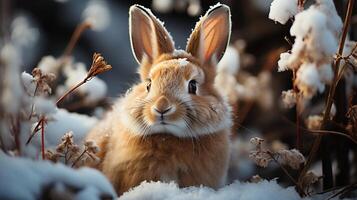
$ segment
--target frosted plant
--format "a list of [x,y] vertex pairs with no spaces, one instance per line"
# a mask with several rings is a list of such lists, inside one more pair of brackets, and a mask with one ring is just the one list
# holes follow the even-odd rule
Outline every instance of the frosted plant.
[[32,70],[32,74],[36,83],[36,90],[37,92],[45,94],[43,93],[51,94],[52,91],[50,86],[49,85],[56,77],[54,74],[50,73],[43,73],[41,69],[39,68],[35,68]]
[[305,159],[303,155],[297,150],[296,149],[288,150],[283,149],[276,152],[276,158],[280,164],[286,165],[291,167],[293,169],[299,169],[302,163],[303,164],[305,161]]
[[[297,103],[303,107],[299,109],[299,113],[309,100],[318,93],[323,93],[325,90],[325,85],[331,84],[334,77],[332,66],[331,64],[337,51],[338,43],[338,39],[342,30],[342,21],[338,15],[332,0],[317,0],[315,3],[305,10],[297,8],[297,1],[293,2],[281,0],[274,0],[271,6],[269,18],[278,21],[283,24],[290,18],[295,17],[289,33],[296,38],[290,51],[282,53],[278,62],[278,71],[280,72],[288,70],[292,70],[295,74],[294,81],[294,91],[284,91],[282,96],[285,107],[291,108]],[[295,101],[291,98],[296,97]],[[286,11],[281,13],[281,10]]]
[[289,150],[285,149],[277,149],[277,151],[273,151],[269,150],[268,149],[263,147],[263,144],[264,140],[260,138],[256,137],[255,137],[250,140],[250,142],[254,145],[255,149],[250,152],[249,157],[259,166],[263,167],[267,167],[270,162],[274,161],[281,165],[286,165],[292,168],[293,169],[299,169],[301,165],[305,162],[305,158],[304,157],[298,150],[294,149]]
[[56,147],[55,150],[47,149],[46,154],[46,159],[56,162],[60,161],[67,165],[74,167],[79,167],[86,163],[98,163],[99,159],[96,155],[100,150],[96,143],[93,141],[85,141],[82,147],[79,145],[75,144],[74,140],[74,136],[72,131],[68,132],[62,136],[61,141]]
[[[96,77],[99,74],[107,71],[111,69],[111,65],[108,65],[102,56],[98,53],[94,53],[91,66],[88,73],[85,66],[83,63],[68,63],[64,66],[63,71],[64,75],[66,78],[65,82],[64,87],[68,92],[64,94],[59,94],[63,96],[57,101],[61,101],[64,97],[62,97],[73,91],[74,89],[79,88],[78,91],[81,95],[85,97],[85,103],[91,104],[96,103],[103,99],[105,96],[107,91],[107,87],[104,81]],[[80,87],[83,83],[87,83]]]

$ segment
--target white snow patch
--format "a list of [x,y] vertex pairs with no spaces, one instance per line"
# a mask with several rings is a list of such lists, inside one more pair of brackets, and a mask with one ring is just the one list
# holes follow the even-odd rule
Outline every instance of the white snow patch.
[[298,13],[298,4],[297,0],[274,0],[271,4],[270,8],[269,17],[269,18],[282,24],[284,24],[291,18]]
[[75,170],[59,163],[58,164],[54,164],[48,161],[37,161],[21,158],[10,157],[0,152],[0,178],[4,181],[0,181],[0,199],[26,199],[30,200],[41,199],[44,189],[52,184],[56,189],[60,189],[66,186],[78,189],[78,194],[74,193],[74,199],[82,200],[83,199],[100,199],[100,194],[105,194],[115,198],[116,194],[108,180],[99,171],[88,168],[82,168],[78,170]]
[[280,54],[280,58],[278,62],[278,72],[287,71],[289,68],[289,60],[291,56],[291,54],[286,52]]
[[189,61],[187,61],[187,58],[181,58],[177,59],[178,61],[178,63],[180,67],[184,67],[188,65],[189,63]]
[[225,72],[234,75],[238,73],[240,66],[240,58],[239,53],[236,48],[232,47],[233,46],[228,46],[225,52],[225,53],[220,61],[217,65],[217,72]]
[[47,115],[52,114],[56,113],[57,109],[57,107],[53,101],[49,99],[39,96],[38,96],[34,98],[34,112],[39,115],[44,115],[49,116]]
[[180,189],[175,183],[149,182],[144,182],[139,185],[128,192],[124,193],[118,200],[143,200],[141,199],[149,200],[153,199],[158,200],[179,200],[183,199],[202,200],[214,200],[218,199],[231,200],[249,200],[258,199],[262,200],[279,199],[297,200],[301,199],[296,191],[291,187],[285,189],[277,184],[276,180],[269,181],[265,180],[257,183],[244,183],[237,181],[218,190],[214,190],[210,188],[201,186],[199,187],[191,187]]
[[34,77],[30,74],[24,71],[21,75],[22,82],[25,89],[28,94],[28,95],[33,96],[35,92],[36,88],[36,82]]
[[3,90],[0,98],[2,105],[7,105],[3,108],[6,113],[10,113],[14,114],[18,113],[22,105],[21,105],[23,97],[24,90],[21,84],[20,69],[21,60],[20,62],[20,53],[16,47],[13,44],[9,43],[3,46],[0,53],[0,59],[2,63],[2,67],[4,67],[2,76],[3,80]]

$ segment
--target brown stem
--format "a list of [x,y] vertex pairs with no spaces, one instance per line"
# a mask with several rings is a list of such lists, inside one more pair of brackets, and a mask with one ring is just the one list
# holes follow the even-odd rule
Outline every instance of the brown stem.
[[296,84],[295,85],[296,75],[296,69],[294,69],[293,72],[293,89],[296,95],[295,99],[296,101],[296,134],[296,146],[298,150],[301,150],[302,148],[301,136],[300,125],[300,109],[299,94],[298,96],[299,91]]
[[[31,111],[28,119],[30,120],[32,116],[34,109],[33,111],[34,107],[34,101],[31,106]],[[38,83],[36,83],[35,91],[34,92],[33,97],[35,97],[38,89]]]
[[45,160],[45,150],[44,137],[45,131],[44,120],[42,120],[41,125],[41,145],[42,159]]
[[[298,186],[298,182],[293,178],[285,167],[280,163],[278,161],[270,151],[267,151],[267,154],[271,157],[273,161],[277,163],[278,165],[288,177],[297,187],[299,187],[301,186]],[[302,188],[299,189],[302,191],[303,191]]]
[[[337,85],[337,77],[339,69],[340,62],[341,60],[341,56],[338,56],[338,57],[335,63],[334,70],[334,79],[331,86],[330,87],[328,95],[326,107],[320,129],[322,129],[325,127],[328,120],[329,119],[334,96],[336,87]],[[305,165],[300,174],[298,183],[301,185],[302,179],[305,175],[309,168],[312,162],[315,158],[319,148],[322,139],[322,135],[318,135],[315,139],[313,143],[312,148],[309,155]],[[348,3],[347,13],[345,17],[342,35],[340,41],[338,51],[338,55],[342,55],[346,38],[350,21],[352,15],[354,0],[349,0]]]
[[86,147],[83,151],[76,159],[72,164],[71,167],[73,168],[76,164],[87,151]]
[[39,128],[41,125],[42,124],[42,120],[45,120],[43,118],[39,118],[41,119],[39,120],[31,134],[26,143],[26,145],[28,145],[34,136],[37,132],[38,131],[41,129]]
[[69,56],[72,52],[75,46],[83,32],[91,27],[91,24],[85,21],[78,25],[77,26],[71,37],[70,41],[67,46],[63,54],[64,58],[65,57]]
[[73,87],[64,94],[56,101],[56,105],[58,106],[61,101],[67,96],[79,87],[88,81],[88,77],[85,78],[85,79]]

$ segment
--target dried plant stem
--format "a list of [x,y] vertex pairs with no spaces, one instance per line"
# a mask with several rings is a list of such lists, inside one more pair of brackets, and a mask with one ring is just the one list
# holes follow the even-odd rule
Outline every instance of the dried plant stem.
[[[30,114],[28,119],[30,120],[32,117],[34,110],[34,103],[32,103],[31,108]],[[38,89],[38,85],[39,86],[37,82],[36,85],[35,90],[33,96],[34,97],[35,97]]]
[[[301,136],[300,125],[300,108],[299,95],[296,95],[295,100],[296,98],[296,106],[295,110],[296,114],[296,148],[299,150],[303,149],[302,148]],[[299,94],[299,91],[296,84],[295,85],[296,75],[296,69],[294,69],[293,72],[293,89],[295,93],[295,94]]]
[[44,126],[45,121],[43,119],[41,122],[41,145],[42,159],[45,160],[45,147],[44,140],[45,128],[45,124]]
[[87,151],[87,149],[86,147],[83,151],[76,159],[72,164],[71,167],[73,168],[77,163],[83,156]]
[[[278,161],[270,151],[267,151],[267,153],[275,163],[279,164],[278,165],[288,177],[295,185],[299,187],[297,181],[292,177],[288,171],[283,165],[278,162]],[[300,188],[301,191],[304,191],[302,190],[304,189]]]
[[67,46],[63,54],[64,57],[70,56],[72,52],[79,39],[83,32],[91,27],[91,24],[85,21],[78,25],[77,26],[71,37],[70,41]]
[[[341,59],[341,56],[338,56],[335,62],[334,69],[334,78],[329,90],[326,106],[322,122],[320,128],[321,130],[325,127],[328,120],[330,116],[331,108],[333,103],[333,99],[338,81],[338,77],[339,67]],[[322,138],[323,135],[318,135],[315,139],[313,143],[312,148],[309,155],[305,165],[300,174],[298,182],[299,187],[301,187],[302,182],[302,178],[304,177],[308,170],[312,162],[315,158],[319,148]],[[347,11],[344,22],[343,30],[339,45],[338,51],[338,55],[342,55],[345,42],[352,14],[354,2],[354,0],[349,0],[348,2],[348,6]]]
[[86,78],[76,85],[69,90],[64,94],[56,101],[56,105],[58,106],[61,101],[67,96],[79,87],[85,83],[89,80],[87,76]]

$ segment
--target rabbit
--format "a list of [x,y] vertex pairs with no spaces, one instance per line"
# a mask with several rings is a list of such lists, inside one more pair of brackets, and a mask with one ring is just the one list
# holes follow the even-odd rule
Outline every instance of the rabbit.
[[230,130],[232,125],[231,108],[224,97],[220,95],[219,90],[214,87],[214,81],[216,73],[216,65],[222,57],[229,42],[231,27],[230,10],[228,6],[222,4],[218,4],[210,9],[197,23],[188,40],[186,50],[175,50],[174,43],[171,37],[163,25],[152,13],[149,9],[139,5],[130,6],[129,17],[129,27],[131,47],[135,58],[139,64],[140,83],[137,84],[115,103],[104,119],[90,131],[86,139],[95,141],[101,149],[97,156],[102,160],[98,163],[90,165],[102,171],[110,180],[119,195],[144,181],[150,181],[175,182],[181,187],[204,185],[215,189],[225,184],[230,153]]

